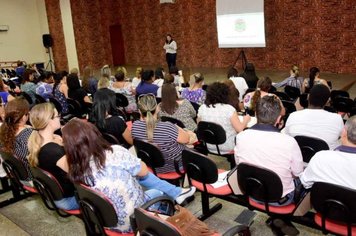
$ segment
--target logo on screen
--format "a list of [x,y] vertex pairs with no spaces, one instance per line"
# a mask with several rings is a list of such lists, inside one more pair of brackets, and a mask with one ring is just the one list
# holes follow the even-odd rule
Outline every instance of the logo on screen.
[[241,19],[237,19],[235,22],[235,31],[240,32],[242,32],[246,30],[246,24],[245,20]]

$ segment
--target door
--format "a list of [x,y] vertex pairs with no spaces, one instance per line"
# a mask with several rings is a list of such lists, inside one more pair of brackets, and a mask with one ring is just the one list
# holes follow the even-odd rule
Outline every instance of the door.
[[122,33],[121,25],[114,25],[110,26],[110,39],[112,51],[113,62],[114,66],[121,65],[125,64],[125,58],[124,45]]

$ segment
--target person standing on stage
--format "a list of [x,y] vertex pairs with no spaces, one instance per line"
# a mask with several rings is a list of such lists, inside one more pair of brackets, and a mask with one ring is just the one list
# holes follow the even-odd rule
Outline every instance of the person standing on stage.
[[166,53],[166,60],[168,65],[168,69],[173,66],[176,66],[176,61],[177,49],[177,45],[176,41],[173,40],[171,35],[169,34],[167,34],[165,43],[163,48],[165,49]]

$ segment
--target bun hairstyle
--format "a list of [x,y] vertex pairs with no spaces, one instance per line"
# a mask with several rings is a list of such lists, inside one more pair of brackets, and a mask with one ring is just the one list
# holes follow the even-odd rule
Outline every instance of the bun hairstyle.
[[291,68],[291,70],[295,75],[296,79],[299,75],[299,67],[295,65],[294,64]]

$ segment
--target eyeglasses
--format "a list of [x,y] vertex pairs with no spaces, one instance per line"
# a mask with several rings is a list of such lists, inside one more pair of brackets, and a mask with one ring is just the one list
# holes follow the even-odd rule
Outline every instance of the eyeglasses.
[[138,96],[138,100],[139,99],[142,97],[150,96],[155,98],[156,96],[152,93],[148,93],[146,94],[142,94]]
[[52,119],[59,118],[61,117],[61,114],[59,112],[57,115],[53,114]]

